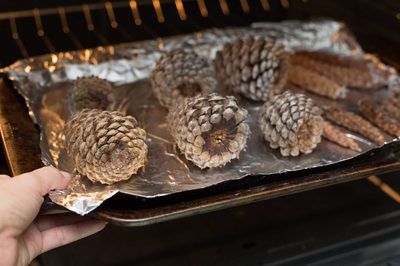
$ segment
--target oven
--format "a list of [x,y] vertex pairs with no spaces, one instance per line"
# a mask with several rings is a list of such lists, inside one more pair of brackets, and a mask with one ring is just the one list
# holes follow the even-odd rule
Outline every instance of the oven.
[[[90,215],[110,222],[109,226],[99,234],[79,242],[44,254],[37,261],[38,265],[284,265],[322,264],[339,265],[399,263],[399,223],[400,182],[396,179],[400,165],[398,143],[392,143],[381,149],[372,151],[354,160],[327,167],[322,170],[310,170],[275,176],[267,180],[261,177],[194,192],[168,196],[162,199],[143,199],[118,195],[107,201]],[[53,3],[42,1],[5,1],[1,5],[0,22],[1,46],[0,65],[6,66],[19,59],[45,54],[145,40],[156,40],[161,48],[166,37],[202,31],[214,27],[247,26],[254,22],[330,18],[344,22],[367,52],[378,55],[384,62],[398,68],[400,57],[398,33],[400,29],[400,4],[389,0],[377,1],[256,0],[132,0],[128,1],[58,1]],[[14,175],[29,171],[41,166],[38,128],[30,118],[23,99],[17,94],[8,80],[3,78],[0,85],[0,123],[4,157],[2,163],[4,171]],[[43,208],[43,212],[53,212],[61,210],[49,201]]]

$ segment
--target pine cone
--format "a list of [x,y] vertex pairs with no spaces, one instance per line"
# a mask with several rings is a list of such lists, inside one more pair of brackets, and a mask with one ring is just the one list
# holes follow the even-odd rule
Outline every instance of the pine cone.
[[245,120],[248,115],[248,111],[238,106],[237,100],[232,96],[220,96],[214,93],[204,96],[197,96],[192,98],[188,98],[183,102],[175,107],[168,115],[169,129],[177,145],[186,158],[202,169],[207,168],[220,167],[234,159],[238,158],[240,151],[245,148],[247,139],[250,133],[249,127]]
[[328,78],[321,75],[316,72],[312,71],[300,66],[290,65],[288,72],[288,81],[310,92],[333,99],[345,98],[347,91],[346,87],[343,86]]
[[146,133],[143,129],[139,128],[136,119],[130,116],[124,116],[118,112],[102,111],[94,109],[85,109],[80,112],[76,113],[66,125],[65,130],[66,149],[68,153],[75,162],[75,166],[78,172],[86,176],[93,182],[99,182],[103,184],[111,184],[120,181],[129,179],[131,175],[136,174],[139,169],[145,165],[147,153],[147,146],[144,141]]
[[301,153],[309,154],[320,142],[323,129],[323,119],[321,115],[321,109],[315,105],[311,99],[302,94],[294,94],[288,91],[275,96],[266,102],[261,109],[260,118],[259,122],[266,141],[269,142],[271,148],[275,149],[280,148],[280,151],[283,156],[297,156]]
[[249,38],[245,39],[238,39],[231,44],[224,45],[222,51],[218,52],[215,61],[218,80],[228,88],[252,100],[259,101],[264,101],[272,95],[281,92],[286,82],[286,73],[288,62],[288,55],[285,51],[283,46],[278,42],[270,40]]
[[102,79],[95,76],[85,77],[79,78],[73,82],[73,85],[69,92],[68,97],[69,110],[72,114],[76,112],[80,111],[86,108],[91,109],[109,110],[113,110],[115,106],[116,102],[115,96],[112,88],[110,84],[107,80]]
[[194,52],[184,51],[186,50],[178,49],[170,52],[160,59],[152,73],[150,79],[151,85],[154,93],[162,106],[169,108],[173,107],[178,102],[187,97],[192,97],[197,95],[210,93],[216,90],[217,82],[214,76],[214,69],[208,60],[198,55]]

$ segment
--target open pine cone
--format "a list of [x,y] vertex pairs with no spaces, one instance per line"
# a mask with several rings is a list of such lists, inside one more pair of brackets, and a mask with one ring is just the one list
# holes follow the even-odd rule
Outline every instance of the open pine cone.
[[273,40],[257,39],[251,37],[246,39],[238,39],[232,43],[225,44],[222,51],[218,52],[215,61],[215,66],[217,73],[218,80],[228,88],[252,100],[259,101],[266,101],[270,96],[281,92],[286,82],[288,59],[288,55],[285,51],[283,45]]
[[175,107],[168,115],[168,122],[170,131],[177,145],[186,158],[202,169],[207,168],[219,167],[223,166],[230,161],[239,157],[239,153],[245,148],[247,139],[250,133],[249,127],[245,120],[248,115],[248,111],[238,106],[237,100],[232,96],[221,96],[214,93],[204,96],[197,96],[192,98],[188,98],[183,102]]
[[192,97],[201,94],[206,94],[215,91],[217,84],[217,82],[214,76],[214,69],[207,59],[198,55],[193,51],[186,51],[182,49],[178,49],[170,52],[160,59],[152,73],[150,79],[151,85],[154,93],[162,106],[169,108],[173,107],[178,102],[187,97]]
[[259,122],[266,141],[269,142],[271,148],[275,149],[280,148],[280,151],[283,156],[297,156],[301,153],[309,154],[314,149],[321,140],[321,136],[323,132],[323,125],[322,110],[313,103],[311,99],[302,94],[293,94],[289,92],[277,95],[272,98],[264,104],[261,110]]
[[109,110],[113,110],[115,106],[116,102],[115,96],[112,88],[110,84],[107,80],[102,79],[95,76],[85,77],[79,78],[73,82],[73,86],[69,91],[68,97],[68,101],[70,113],[74,113],[82,110],[86,108],[91,109]]
[[116,182],[129,179],[134,174],[145,165],[148,148],[144,140],[147,133],[138,126],[136,119],[130,116],[123,116],[120,112],[103,111],[92,109],[85,109],[80,112],[76,113],[69,122],[65,125],[65,146],[68,153],[74,161],[77,170],[80,174],[85,175],[93,182],[99,182],[103,184],[112,184]]

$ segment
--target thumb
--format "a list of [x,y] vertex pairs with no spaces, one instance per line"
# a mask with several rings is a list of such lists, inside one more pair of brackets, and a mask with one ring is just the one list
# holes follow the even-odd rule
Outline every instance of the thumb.
[[14,177],[14,182],[19,183],[19,185],[27,187],[33,191],[38,193],[41,196],[45,196],[50,191],[56,189],[62,189],[66,187],[69,182],[71,178],[70,174],[61,171],[55,168],[50,166],[51,167],[43,167],[31,172],[25,173]]

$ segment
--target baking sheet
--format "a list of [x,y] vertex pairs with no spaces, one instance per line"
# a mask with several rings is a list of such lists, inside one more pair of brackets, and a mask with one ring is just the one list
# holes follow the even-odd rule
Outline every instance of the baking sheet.
[[[360,154],[324,140],[312,154],[291,158],[284,158],[275,150],[271,150],[263,140],[257,121],[260,105],[240,99],[241,104],[249,111],[249,122],[252,132],[246,151],[241,153],[240,159],[234,161],[223,168],[218,169],[200,170],[187,160],[177,151],[166,128],[165,118],[167,111],[159,105],[152,93],[147,79],[156,62],[164,52],[183,47],[189,48],[211,59],[224,43],[238,37],[251,35],[279,39],[289,51],[304,50],[324,50],[332,53],[363,57],[363,51],[342,23],[329,20],[311,22],[291,21],[276,23],[258,23],[245,28],[212,29],[195,34],[171,37],[163,40],[155,40],[48,55],[19,61],[3,70],[13,82],[14,86],[25,99],[32,119],[41,126],[41,140],[42,160],[47,165],[53,165],[68,172],[74,172],[73,162],[67,156],[63,146],[64,137],[63,128],[68,116],[66,95],[73,79],[83,76],[95,75],[112,82],[117,93],[118,110],[136,117],[148,134],[147,143],[149,147],[148,163],[143,171],[129,180],[109,186],[94,184],[84,177],[76,175],[68,189],[51,192],[50,197],[54,202],[82,215],[91,212],[105,200],[119,192],[141,197],[158,197],[178,192],[204,188],[226,181],[238,179],[250,175],[268,175],[324,166],[352,158]],[[370,92],[351,90],[345,101],[339,103],[316,96],[312,96],[320,104],[331,105],[343,105],[347,110],[354,108],[356,100],[367,97],[387,97],[388,90]],[[357,135],[348,132],[349,136],[355,139],[365,152],[378,146]],[[387,142],[392,141],[391,137],[387,136]]]

